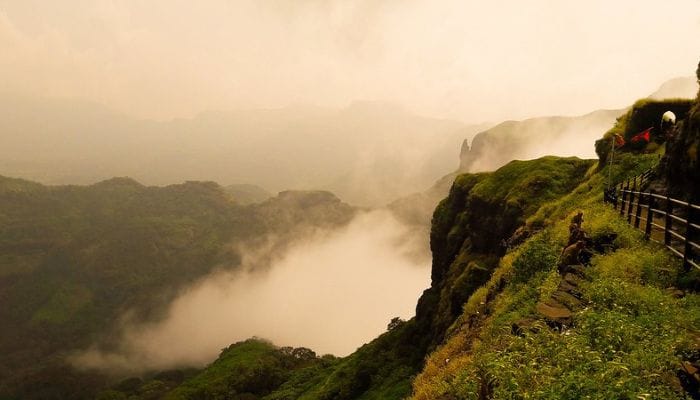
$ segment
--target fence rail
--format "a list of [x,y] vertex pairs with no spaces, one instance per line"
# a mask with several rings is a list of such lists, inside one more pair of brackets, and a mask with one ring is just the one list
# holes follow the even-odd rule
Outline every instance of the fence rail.
[[[615,194],[612,198],[612,202],[623,218],[636,229],[643,231],[645,239],[653,241],[663,245],[675,255],[683,259],[684,269],[689,270],[691,266],[700,269],[700,244],[697,240],[700,236],[700,205],[694,204],[658,194],[651,190],[644,191],[653,175],[653,171],[649,170],[644,173],[615,186]],[[642,220],[645,224],[640,227]]]

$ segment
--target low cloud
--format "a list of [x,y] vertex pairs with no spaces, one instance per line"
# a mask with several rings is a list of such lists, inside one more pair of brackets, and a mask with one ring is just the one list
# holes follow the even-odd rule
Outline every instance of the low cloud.
[[395,316],[409,318],[413,315],[416,299],[429,284],[430,264],[427,250],[416,246],[422,237],[416,235],[383,210],[359,215],[346,227],[333,231],[319,231],[289,247],[271,262],[253,249],[246,252],[243,265],[235,271],[218,271],[192,285],[173,301],[165,318],[157,322],[135,323],[125,317],[122,326],[120,345],[114,351],[105,351],[95,346],[72,357],[71,362],[78,367],[130,373],[186,366],[202,366],[215,359],[221,349],[231,343],[254,336],[270,339],[276,344],[309,347],[319,353],[347,355],[385,330],[390,319]]

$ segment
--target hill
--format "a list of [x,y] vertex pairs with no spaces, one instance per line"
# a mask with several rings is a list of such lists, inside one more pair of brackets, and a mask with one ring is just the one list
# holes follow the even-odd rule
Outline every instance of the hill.
[[129,176],[149,185],[165,185],[190,180],[212,180],[225,185],[235,182],[252,182],[273,191],[288,190],[330,190],[346,201],[360,205],[380,205],[406,194],[421,190],[454,169],[459,143],[480,129],[454,121],[421,117],[391,105],[379,103],[356,103],[340,110],[298,106],[279,109],[260,109],[205,113],[194,118],[160,122],[133,119],[113,112],[97,104],[71,100],[24,97],[0,92],[0,174],[38,181],[47,184],[88,184],[117,176]]
[[[385,333],[344,359],[312,357],[312,367],[290,370],[287,378],[268,385],[265,393],[230,394],[229,398],[272,399],[411,399],[557,398],[698,398],[699,376],[695,375],[700,358],[700,298],[696,291],[700,275],[696,270],[684,271],[679,260],[661,246],[647,240],[601,200],[609,178],[616,183],[650,168],[658,168],[659,158],[655,150],[622,150],[613,166],[574,158],[547,157],[528,161],[513,161],[491,173],[462,174],[456,177],[447,196],[434,211],[430,237],[433,256],[431,285],[418,300],[415,318],[408,321],[393,320]],[[210,387],[206,381],[240,385],[240,375],[230,375],[244,365],[234,364],[227,370],[215,367],[229,358],[223,352],[221,358],[175,389],[164,389],[158,396],[178,398],[217,398],[214,394],[187,395],[177,388],[196,384]],[[558,262],[568,239],[570,220],[580,210],[590,245],[584,265],[559,267]],[[661,103],[646,100],[633,107],[626,118],[620,118],[613,130],[625,132],[643,121],[647,113],[633,110],[665,109],[680,102]],[[683,121],[672,145],[697,142],[697,99]],[[667,162],[693,168],[698,165],[697,154],[686,148],[680,159]],[[697,176],[687,175],[678,187],[670,177],[663,180],[672,191],[697,182]],[[262,363],[255,377],[275,370],[274,363]]]
[[583,157],[592,157],[594,153],[590,145],[604,131],[614,124],[617,117],[624,113],[624,110],[599,110],[585,115],[574,117],[543,117],[530,119],[522,121],[506,121],[476,135],[469,146],[468,140],[464,142],[461,150],[459,171],[466,172],[474,172],[494,170],[514,159],[531,159],[553,154],[564,156],[577,155]]
[[[330,399],[547,398],[697,398],[700,356],[700,297],[696,294],[700,273],[684,270],[671,253],[645,239],[602,202],[603,188],[654,167],[670,193],[694,195],[697,188],[698,100],[644,100],[624,113],[598,143],[599,161],[549,156],[527,161],[512,161],[494,171],[448,176],[423,196],[389,206],[406,220],[420,226],[432,197],[451,187],[432,215],[429,245],[433,254],[430,287],[419,297],[414,319],[392,319],[385,332],[347,357],[319,356],[309,349],[279,347],[257,338],[227,346],[207,367],[163,371],[118,381],[95,372],[74,370],[65,363],[67,349],[83,347],[98,338],[111,345],[103,330],[125,309],[135,309],[136,318],[144,320],[160,314],[175,289],[223,264],[236,268],[236,245],[270,234],[292,239],[319,226],[338,226],[347,223],[355,211],[330,193],[289,191],[251,206],[237,205],[220,185],[209,182],[191,182],[163,187],[148,187],[128,178],[115,178],[89,186],[47,186],[18,179],[0,178],[0,300],[9,307],[0,309],[0,324],[10,327],[0,333],[0,351],[7,356],[0,367],[0,393],[10,398],[191,399]],[[659,113],[672,108],[680,119],[667,153],[656,141],[624,147],[611,166],[604,163],[613,133],[630,139],[640,128],[659,121]],[[570,219],[582,210],[590,247],[585,265],[557,265],[569,235]]]
[[672,79],[662,84],[655,92],[648,96],[649,99],[656,100],[662,100],[676,98],[685,98],[689,99],[695,97],[699,89],[697,79],[691,75],[686,77],[680,77]]
[[[387,332],[359,349],[354,354],[327,365],[319,373],[326,377],[311,385],[295,373],[270,394],[270,398],[349,399],[398,399],[411,393],[411,377],[420,371],[425,356],[441,343],[447,330],[471,292],[487,281],[503,251],[500,244],[501,237],[508,237],[543,204],[567,193],[579,184],[586,170],[590,168],[593,163],[573,158],[559,159],[550,157],[540,160],[512,163],[493,173],[459,176],[447,197],[440,205],[434,215],[431,236],[431,248],[433,252],[432,284],[418,302],[416,317],[408,321],[394,321]],[[296,396],[286,397],[279,394],[291,390]]]
[[[506,121],[479,133],[472,140],[470,145],[468,139],[462,143],[459,172],[474,172],[494,170],[514,159],[532,159],[547,155],[593,157],[595,154],[590,144],[600,137],[600,132],[604,132],[615,123],[616,119],[626,113],[627,109],[617,110],[598,110],[584,115],[572,117],[555,116],[541,117],[518,121]],[[647,98],[651,100],[661,100],[669,98],[694,98],[698,90],[697,80],[691,76],[668,80]]]
[[163,187],[145,186],[129,178],[115,178],[88,186],[47,186],[19,179],[0,177],[0,300],[4,306],[0,308],[0,354],[0,394],[23,393],[22,398],[79,398],[104,382],[105,377],[93,374],[81,375],[66,364],[65,358],[71,352],[99,341],[110,345],[110,337],[124,312],[129,311],[136,320],[149,320],[161,315],[179,290],[216,269],[235,269],[240,262],[245,245],[275,235],[272,250],[278,250],[315,228],[343,226],[355,215],[352,208],[327,192],[287,192],[258,204],[244,207],[232,202],[222,187],[210,182],[191,182]]

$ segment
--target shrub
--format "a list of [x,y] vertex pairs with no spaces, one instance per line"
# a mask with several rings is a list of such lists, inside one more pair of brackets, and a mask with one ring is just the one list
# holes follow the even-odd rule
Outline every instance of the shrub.
[[528,280],[537,273],[543,271],[549,271],[555,268],[559,254],[557,250],[557,246],[550,241],[548,233],[543,233],[523,244],[522,249],[513,261],[514,281],[519,282],[524,282]]

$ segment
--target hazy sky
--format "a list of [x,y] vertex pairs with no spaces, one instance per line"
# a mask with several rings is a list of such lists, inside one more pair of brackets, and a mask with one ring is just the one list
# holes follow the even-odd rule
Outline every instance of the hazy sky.
[[556,114],[581,114],[600,107],[619,108],[651,92],[667,78],[693,74],[700,52],[700,0],[638,1],[594,1],[338,0],[210,0],[193,2],[181,0],[0,0],[0,90],[46,95],[88,98],[133,115],[162,119],[191,116],[207,109],[278,107],[300,103],[340,107],[356,99],[393,101],[425,115],[449,117],[471,122]]

